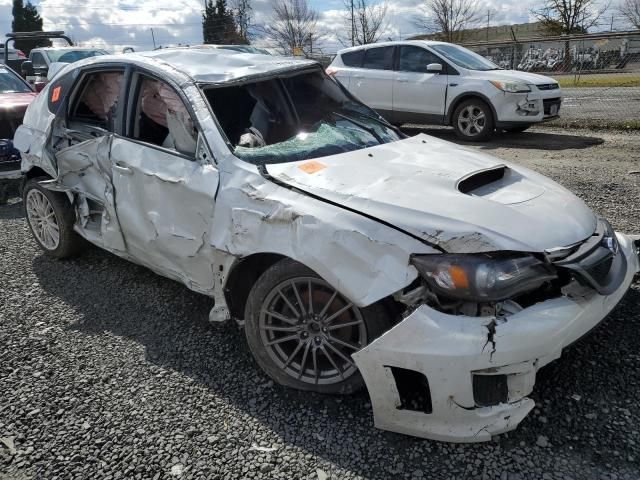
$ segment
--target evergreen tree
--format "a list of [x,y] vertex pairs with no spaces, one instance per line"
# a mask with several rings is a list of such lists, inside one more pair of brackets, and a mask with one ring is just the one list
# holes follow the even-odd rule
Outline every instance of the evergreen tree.
[[[12,11],[13,15],[12,32],[26,32],[43,31],[43,21],[38,12],[36,7],[28,0],[25,6],[22,0],[13,0],[13,6]],[[41,39],[37,40],[19,40],[15,41],[14,47],[21,50],[27,55],[33,48],[50,46],[51,42],[46,39]]]
[[202,22],[204,44],[235,44],[244,43],[237,27],[233,11],[227,7],[226,0],[216,0],[214,5],[213,0],[208,0],[206,6]]

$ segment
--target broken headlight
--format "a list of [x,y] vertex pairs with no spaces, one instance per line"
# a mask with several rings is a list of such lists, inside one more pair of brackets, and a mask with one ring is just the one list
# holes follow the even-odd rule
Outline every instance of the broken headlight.
[[538,288],[545,282],[557,278],[550,266],[530,255],[506,256],[498,256],[466,254],[413,255],[411,262],[434,291],[451,298],[480,302],[487,301],[499,301],[512,298],[518,295]]

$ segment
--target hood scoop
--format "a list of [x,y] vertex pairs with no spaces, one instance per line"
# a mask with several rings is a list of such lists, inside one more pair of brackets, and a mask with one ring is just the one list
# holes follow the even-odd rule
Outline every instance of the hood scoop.
[[467,194],[471,194],[476,190],[503,179],[508,168],[503,165],[499,165],[499,166],[476,172],[460,180],[457,185],[457,189],[462,193]]

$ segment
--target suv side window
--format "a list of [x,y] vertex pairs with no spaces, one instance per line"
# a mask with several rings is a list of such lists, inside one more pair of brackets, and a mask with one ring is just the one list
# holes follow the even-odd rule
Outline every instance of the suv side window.
[[394,47],[379,47],[375,48],[370,48],[365,50],[364,60],[362,67],[367,69],[386,70],[393,70],[393,57]]
[[47,66],[46,62],[42,53],[38,52],[34,52],[31,57],[32,64],[34,68],[46,68]]
[[192,117],[181,98],[173,88],[167,84],[150,76],[140,75],[138,77],[136,97],[133,104],[133,120],[127,136],[133,139],[175,151],[183,155],[194,158],[196,150],[197,136],[197,131]]
[[[83,78],[74,93],[68,119],[70,123],[89,124],[103,128],[109,131],[114,131],[116,113],[124,75],[124,69],[111,69],[88,73]],[[62,89],[58,86],[54,86],[51,100],[55,102],[62,91],[60,89],[57,94],[55,88]]]
[[364,57],[365,50],[359,49],[351,52],[347,52],[341,55],[342,59],[344,65],[350,67],[355,67],[360,68]]
[[399,65],[399,71],[418,73],[427,73],[427,64],[438,63],[443,65],[443,71],[447,67],[441,59],[431,52],[423,48],[415,46],[400,46]]

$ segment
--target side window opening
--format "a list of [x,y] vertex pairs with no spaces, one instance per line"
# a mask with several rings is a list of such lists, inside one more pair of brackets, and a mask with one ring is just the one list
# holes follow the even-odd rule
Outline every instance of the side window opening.
[[38,52],[34,52],[32,56],[32,64],[34,68],[46,68],[47,66],[46,62],[42,53]]
[[141,76],[135,108],[135,114],[131,131],[130,138],[173,150],[186,155],[195,156],[197,136],[196,128],[189,112],[176,92],[167,84],[151,77]]
[[369,48],[365,50],[365,53],[362,67],[367,69],[384,70],[393,70],[393,57],[394,47],[378,47],[374,48]]
[[446,67],[446,64],[434,54],[424,48],[413,46],[401,46],[400,50],[399,65],[399,71],[418,73],[427,73],[427,65],[433,63],[439,63],[443,65],[443,71]]
[[364,52],[363,48],[358,50],[352,51],[344,53],[341,55],[344,65],[350,67],[360,68],[364,57]]
[[82,81],[79,90],[80,94],[75,98],[70,111],[69,122],[76,124],[88,124],[103,128],[109,131],[113,131],[116,120],[116,112],[124,73],[121,69],[117,71],[102,71],[88,74]]

